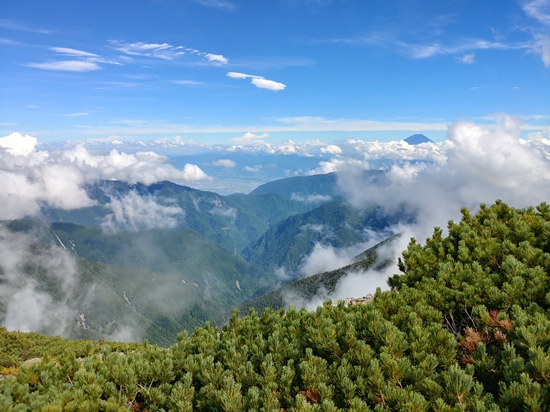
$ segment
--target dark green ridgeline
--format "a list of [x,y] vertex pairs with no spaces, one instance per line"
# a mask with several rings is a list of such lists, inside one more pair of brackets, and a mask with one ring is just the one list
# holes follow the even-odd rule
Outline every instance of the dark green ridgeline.
[[365,241],[365,229],[380,232],[397,222],[410,220],[404,210],[388,215],[380,207],[370,206],[359,210],[346,203],[339,201],[326,203],[310,211],[294,215],[272,226],[256,241],[251,243],[243,250],[242,255],[247,261],[268,271],[272,271],[279,268],[284,268],[288,274],[293,275],[304,257],[310,255],[316,243],[332,246],[336,248],[345,248]]
[[98,227],[110,211],[105,205],[110,201],[110,197],[121,198],[133,191],[143,197],[154,196],[158,203],[180,207],[185,213],[178,218],[177,229],[187,228],[198,232],[217,243],[231,254],[236,249],[238,253],[250,242],[260,237],[271,225],[292,215],[310,210],[318,205],[291,200],[272,193],[257,195],[236,194],[228,196],[224,196],[211,192],[199,190],[165,181],[149,185],[137,184],[133,185],[118,181],[103,181],[86,188],[90,198],[96,201],[97,205],[76,210],[68,211],[60,209],[44,208],[42,214],[47,222],[65,222]]
[[[387,260],[379,261],[377,251],[381,247],[397,239],[402,235],[398,234],[392,236],[387,239],[368,249],[356,257],[354,263],[338,269],[313,275],[287,284],[277,289],[262,293],[261,290],[255,293],[254,297],[237,308],[240,314],[245,315],[253,308],[260,316],[266,308],[273,310],[278,310],[286,307],[285,296],[293,296],[307,301],[315,297],[322,291],[326,294],[333,293],[339,280],[348,273],[356,271],[365,271],[369,269],[384,270],[391,262]],[[225,325],[229,320],[232,314],[228,313],[216,320],[215,324],[220,326]]]
[[[397,268],[402,272],[391,279],[391,291],[377,292],[372,303],[348,307],[326,304],[313,312],[295,310],[265,311],[261,318],[255,313],[241,318],[234,316],[222,331],[209,326],[197,328],[191,336],[181,333],[176,344],[167,349],[148,344],[108,348],[106,344],[91,343],[83,350],[73,341],[57,341],[48,348],[33,335],[9,333],[0,328],[0,345],[9,349],[0,352],[9,355],[1,374],[10,375],[0,380],[0,410],[158,411],[163,410],[257,411],[266,410],[306,411],[511,411],[549,411],[550,397],[550,207],[544,203],[535,208],[515,209],[499,202],[472,215],[464,208],[461,223],[449,223],[449,234],[445,237],[438,228],[423,246],[412,239]],[[36,354],[43,356],[41,363],[17,368],[20,361]],[[25,340],[29,349],[21,350]]]

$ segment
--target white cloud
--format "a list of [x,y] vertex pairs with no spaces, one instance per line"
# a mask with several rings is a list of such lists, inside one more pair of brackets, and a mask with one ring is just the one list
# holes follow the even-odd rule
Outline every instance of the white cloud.
[[388,173],[389,185],[379,186],[361,182],[355,178],[343,181],[341,187],[352,203],[358,205],[374,202],[387,207],[405,204],[418,215],[419,226],[424,228],[416,238],[421,239],[429,234],[434,226],[445,227],[448,220],[452,218],[458,218],[460,207],[465,206],[475,210],[481,202],[492,203],[499,198],[514,206],[521,207],[538,204],[542,201],[547,201],[550,195],[550,161],[548,155],[550,147],[549,142],[544,139],[526,141],[521,139],[519,125],[509,118],[504,118],[493,128],[468,122],[459,122],[452,125],[448,132],[448,141],[443,144],[434,145],[438,151],[433,164],[414,164],[394,165]]
[[400,42],[399,44],[402,49],[413,58],[420,59],[429,58],[438,55],[451,55],[476,50],[499,50],[522,49],[527,49],[531,46],[527,43],[509,44],[500,42],[496,42],[477,39],[472,40],[466,40],[453,45],[444,45],[438,42],[427,44],[411,44],[404,42]]
[[233,168],[236,167],[236,163],[234,161],[227,159],[219,159],[219,160],[212,162],[212,165],[219,167],[229,168]]
[[[339,131],[346,132],[369,131],[402,131],[413,132],[446,131],[449,123],[442,121],[433,122],[395,121],[383,121],[367,119],[360,119],[338,118],[333,119],[321,117],[303,116],[301,117],[288,117],[275,119],[274,124],[264,125],[242,125],[222,126],[200,125],[182,124],[150,123],[143,121],[133,121],[119,122],[114,126],[91,127],[91,126],[81,127],[81,133],[88,134],[111,135],[172,134],[197,133],[245,133],[252,129],[259,133],[292,132],[330,132]],[[531,127],[538,127],[526,123],[522,125],[522,130]]]
[[167,158],[160,156],[153,152],[140,152],[133,154],[124,153],[114,149],[107,155],[92,154],[86,148],[85,144],[81,143],[72,148],[56,151],[36,151],[36,138],[13,134],[0,139],[4,151],[0,149],[0,179],[2,186],[0,193],[0,220],[39,215],[42,205],[70,210],[94,205],[82,186],[104,179],[115,179],[133,183],[143,183],[147,185],[163,180],[192,181],[210,179],[197,165],[187,164],[181,171],[166,163]]
[[233,222],[237,219],[238,210],[234,208],[225,208],[219,204],[215,204],[215,207],[210,210],[210,213],[214,215],[230,218]]
[[209,53],[205,55],[205,56],[209,62],[213,62],[222,64],[226,64],[228,63],[228,59],[223,56],[224,55],[212,54]]
[[535,0],[524,4],[523,9],[526,13],[526,14],[542,23],[550,25],[550,1],[546,0]]
[[19,133],[13,133],[5,137],[0,138],[0,147],[4,148],[9,154],[16,156],[26,156],[33,152],[39,140],[31,136],[27,135],[24,136]]
[[253,133],[247,132],[242,136],[237,138],[233,138],[232,140],[237,143],[242,143],[253,142],[269,137],[269,133],[264,133],[260,135],[257,135]]
[[475,61],[475,55],[474,53],[470,53],[465,55],[459,59],[462,63],[467,64],[473,64]]
[[131,191],[122,197],[110,196],[110,201],[108,205],[112,212],[105,217],[101,225],[105,229],[110,231],[123,230],[128,230],[135,231],[156,228],[174,228],[178,225],[178,220],[184,217],[184,212],[180,207],[172,205],[162,205],[154,196],[141,196],[135,191]]
[[[394,144],[377,144],[373,147],[370,143],[353,141],[353,146],[368,157],[389,155],[396,159],[403,158],[403,152],[408,156],[433,158],[433,163],[395,163],[386,174],[386,181],[382,184],[365,178],[364,174],[351,171],[338,174],[338,184],[347,199],[357,208],[378,203],[387,212],[405,211],[415,217],[415,223],[401,225],[391,228],[390,232],[403,234],[399,241],[393,243],[379,251],[383,258],[389,258],[395,262],[412,236],[421,242],[432,233],[435,226],[444,228],[449,220],[460,220],[460,208],[464,206],[475,212],[481,203],[491,204],[499,198],[513,207],[534,206],[550,198],[550,139],[542,132],[530,133],[530,140],[521,140],[519,125],[511,118],[503,117],[495,127],[465,122],[454,123],[448,130],[448,141],[438,144],[429,143],[404,151]],[[397,271],[394,264],[381,271],[371,270],[364,272],[351,273],[341,279],[332,295],[322,292],[317,298],[307,302],[295,296],[289,298],[293,304],[305,305],[310,310],[327,298],[359,297],[374,292],[377,287],[387,288],[386,278]],[[340,252],[319,246],[304,262],[304,275],[326,269],[322,266],[327,258],[337,260]]]
[[245,171],[250,172],[259,172],[264,167],[261,165],[255,165],[254,167],[246,166],[244,168]]
[[286,89],[286,85],[282,83],[270,80],[268,80],[262,77],[253,77],[251,83],[257,87],[274,91],[278,91]]
[[234,4],[228,1],[224,0],[193,0],[196,2],[202,5],[209,7],[217,8],[223,10],[232,10],[236,7],[235,6]]
[[303,196],[302,194],[298,193],[292,193],[291,196],[291,200],[298,201],[306,203],[317,203],[326,202],[331,200],[330,196],[316,194],[314,195],[309,195]]
[[173,82],[181,85],[188,85],[192,86],[196,85],[200,85],[204,84],[203,82],[190,80],[177,80]]
[[342,149],[336,145],[329,145],[326,147],[324,147],[320,149],[322,153],[337,155],[342,153]]
[[70,48],[58,47],[51,47],[50,50],[73,59],[70,60],[52,61],[41,63],[33,63],[27,64],[27,66],[45,70],[83,72],[92,71],[101,69],[100,63],[107,64],[121,65],[119,62],[106,60],[93,53],[91,53],[80,50]]
[[138,56],[156,58],[170,61],[185,55],[190,56],[197,56],[211,63],[218,64],[224,64],[228,63],[228,59],[222,55],[218,54],[205,53],[195,49],[182,46],[174,46],[168,43],[153,43],[137,42],[129,43],[116,40],[110,40],[109,43],[110,47],[128,56]]
[[350,169],[360,169],[364,170],[369,169],[369,163],[365,160],[350,158],[333,158],[328,161],[323,161],[319,162],[319,167],[313,170],[308,173],[310,175],[319,174],[323,174],[335,172],[340,172],[345,171]]
[[299,271],[303,277],[308,277],[320,273],[337,269],[353,263],[353,259],[358,253],[357,246],[347,249],[337,249],[329,245],[326,246],[316,243],[310,255],[303,259],[299,267]]
[[[64,335],[69,322],[75,317],[76,311],[71,304],[74,298],[77,284],[75,275],[76,271],[76,264],[70,255],[59,247],[42,248],[38,255],[33,248],[33,236],[19,233],[14,233],[0,225],[0,282],[2,286],[0,290],[0,299],[5,306],[5,313],[0,321],[9,330],[17,330],[25,332],[39,332],[54,335]],[[40,284],[26,268],[40,268]],[[43,287],[45,281],[49,286],[49,290],[55,290],[56,294],[55,299]]]
[[226,76],[237,79],[245,79],[253,76],[242,73],[236,72],[228,72],[226,75]]
[[262,76],[252,75],[236,72],[227,72],[226,76],[237,79],[241,79],[252,78],[251,83],[257,87],[266,89],[274,91],[280,91],[285,89],[287,85],[275,81],[266,79]]
[[[334,292],[326,297],[334,300],[345,299],[351,297],[362,297],[376,292],[377,288],[384,290],[389,290],[387,279],[396,272],[397,262],[397,257],[401,255],[402,251],[406,249],[410,238],[415,235],[409,231],[407,227],[394,227],[391,232],[401,233],[401,237],[377,249],[378,258],[378,262],[387,261],[391,262],[382,270],[370,269],[366,271],[352,271],[340,278],[335,288]],[[375,243],[384,240],[383,238],[378,238]]]
[[42,34],[52,34],[57,33],[56,31],[37,28],[29,27],[17,21],[6,19],[0,19],[0,27],[1,27],[13,30],[24,31]]
[[49,49],[58,53],[70,56],[81,57],[98,57],[98,55],[96,54],[91,53],[75,49],[69,48],[57,47],[53,47]]
[[448,124],[444,122],[431,123],[415,122],[381,121],[373,120],[340,118],[336,119],[328,119],[323,117],[307,116],[291,117],[277,119],[282,123],[291,126],[288,128],[297,131],[401,131],[412,131],[447,130]]
[[41,63],[31,63],[26,66],[42,69],[44,70],[59,71],[87,72],[88,71],[100,70],[101,68],[97,63],[90,61],[68,60],[64,61],[56,61]]
[[78,117],[87,116],[90,114],[86,112],[76,112],[74,113],[66,114],[63,116],[68,117]]
[[172,60],[177,56],[185,54],[182,48],[175,47],[167,43],[146,43],[140,42],[128,43],[111,40],[110,43],[112,48],[128,55],[135,56],[145,56],[158,58],[168,60]]
[[534,48],[534,52],[541,54],[543,62],[545,66],[550,68],[550,36],[540,34],[535,36],[536,43],[536,47]]

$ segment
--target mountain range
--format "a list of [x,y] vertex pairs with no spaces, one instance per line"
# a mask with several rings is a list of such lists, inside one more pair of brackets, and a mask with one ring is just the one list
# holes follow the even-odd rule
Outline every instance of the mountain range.
[[[0,241],[10,242],[26,237],[25,246],[34,253],[11,267],[0,260],[0,281],[14,291],[32,286],[36,299],[64,303],[67,324],[61,333],[74,338],[140,340],[144,338],[165,346],[173,343],[178,332],[185,329],[190,330],[207,322],[221,319],[234,308],[244,304],[261,309],[262,305],[279,308],[284,285],[323,284],[328,291],[351,266],[335,274],[330,271],[304,281],[303,264],[318,246],[338,248],[359,248],[369,240],[369,234],[386,230],[397,221],[409,218],[400,213],[389,216],[373,205],[365,209],[356,209],[344,202],[335,173],[291,178],[265,184],[248,194],[220,195],[166,182],[151,185],[129,184],[118,181],[104,181],[84,188],[95,205],[72,211],[43,207],[41,219],[23,219],[4,222]],[[74,269],[68,277],[72,287],[64,287],[52,261],[63,258],[74,261]],[[4,325],[10,322],[14,302],[11,296],[0,296],[0,318]],[[355,265],[370,266],[374,261],[374,251]],[[367,171],[370,178],[384,180],[383,171]],[[42,333],[58,333],[43,322]]]

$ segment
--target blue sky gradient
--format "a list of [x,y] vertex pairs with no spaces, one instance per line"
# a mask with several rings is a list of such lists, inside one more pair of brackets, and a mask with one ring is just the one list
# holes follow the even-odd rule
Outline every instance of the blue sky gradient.
[[0,134],[20,133],[36,137],[42,142],[90,140],[147,141],[164,138],[212,144],[322,140],[327,143],[347,138],[384,141],[399,140],[419,131],[437,142],[445,139],[448,125],[461,119],[494,125],[494,116],[503,113],[520,118],[522,133],[548,133],[550,119],[550,0],[488,2],[470,1],[380,1],[280,0],[276,1],[202,0],[66,1],[6,0],[0,4],[0,49],[3,57],[0,72]]

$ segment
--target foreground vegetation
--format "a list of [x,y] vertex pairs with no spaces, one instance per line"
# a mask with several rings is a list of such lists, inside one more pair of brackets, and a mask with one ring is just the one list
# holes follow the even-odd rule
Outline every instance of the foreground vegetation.
[[[449,234],[445,238],[438,228],[423,247],[413,239],[399,264],[400,274],[390,279],[391,291],[377,292],[373,303],[349,307],[327,303],[315,312],[266,310],[260,318],[254,311],[240,319],[237,312],[222,331],[209,326],[196,329],[192,335],[180,333],[176,344],[167,349],[148,344],[114,347],[103,344],[86,344],[84,354],[76,349],[73,341],[56,341],[66,351],[44,350],[42,362],[18,367],[18,362],[3,366],[5,378],[0,381],[0,410],[88,411],[147,410],[215,410],[370,411],[449,411],[548,410],[550,403],[550,207],[543,203],[536,208],[514,209],[499,201],[490,207],[483,206],[476,216],[463,209],[462,222],[449,224]],[[1,345],[12,335],[3,331]],[[12,359],[17,350],[11,347]]]

